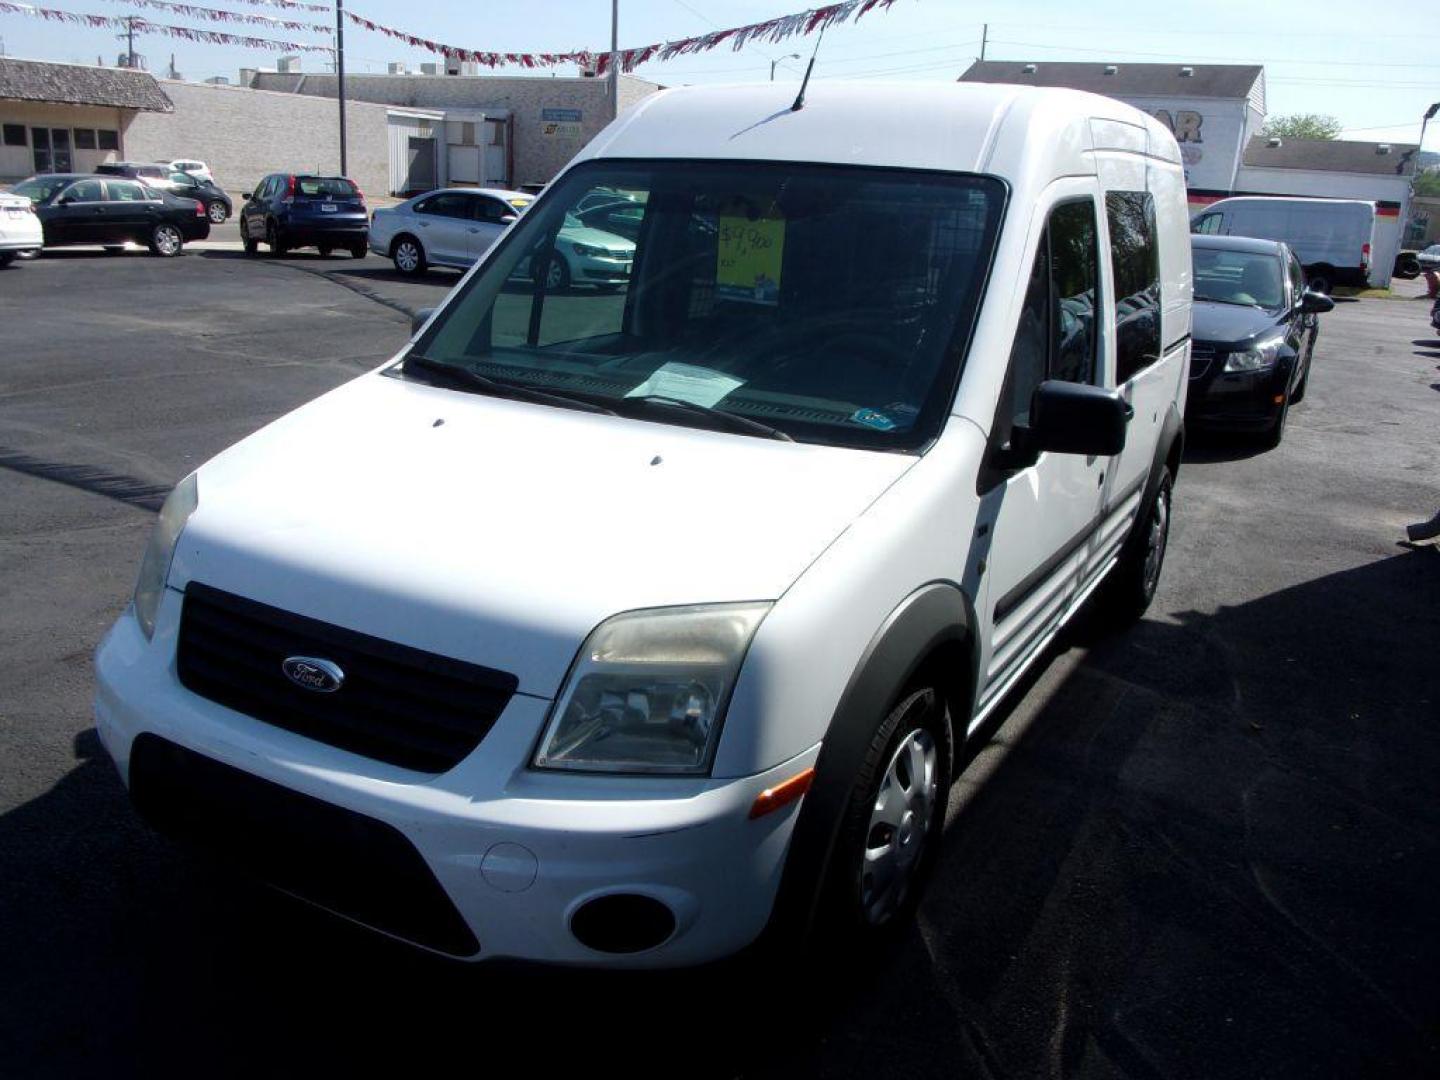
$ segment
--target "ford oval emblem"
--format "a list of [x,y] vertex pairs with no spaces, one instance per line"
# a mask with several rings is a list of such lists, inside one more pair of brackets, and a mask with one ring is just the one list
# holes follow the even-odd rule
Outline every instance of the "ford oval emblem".
[[333,662],[319,658],[300,656],[291,656],[282,661],[282,671],[291,682],[302,689],[318,693],[332,693],[339,690],[344,683],[345,675],[342,669]]

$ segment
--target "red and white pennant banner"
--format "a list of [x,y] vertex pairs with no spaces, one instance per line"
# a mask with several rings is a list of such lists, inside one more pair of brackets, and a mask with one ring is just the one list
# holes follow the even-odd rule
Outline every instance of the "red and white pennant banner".
[[171,11],[190,18],[219,22],[270,26],[284,30],[329,34],[334,30],[332,25],[303,22],[248,12],[238,12],[199,6],[168,0],[112,0],[127,6]]
[[302,51],[331,53],[332,49],[326,46],[256,37],[195,28],[156,23],[141,18],[77,13],[16,3],[6,0],[0,0],[0,13],[22,14],[56,22],[76,24],[94,28],[112,28],[132,31],[138,34],[160,35],[199,43],[237,45],[247,48],[284,52]]
[[[669,60],[679,56],[705,52],[727,43],[736,51],[756,42],[775,43],[791,37],[806,35],[859,18],[874,9],[888,10],[895,0],[847,0],[843,2],[738,27],[718,30],[688,38],[620,50],[615,55],[621,70],[627,72],[646,62]],[[574,64],[605,74],[609,68],[611,53],[607,50],[582,50],[554,53],[507,53],[472,50],[437,42],[384,26],[346,9],[343,14],[354,24],[404,42],[415,48],[492,68],[508,65],[532,68]]]
[[237,0],[237,2],[252,6],[263,6],[293,10],[303,10],[328,13],[333,10],[331,5],[322,3],[304,2],[300,0]]

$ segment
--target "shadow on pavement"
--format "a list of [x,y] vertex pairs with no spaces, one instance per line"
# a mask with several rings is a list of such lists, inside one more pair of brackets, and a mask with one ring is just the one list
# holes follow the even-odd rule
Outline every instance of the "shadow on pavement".
[[1234,607],[1149,619],[1121,633],[1088,614],[1068,634],[1085,660],[1062,678],[1039,673],[1024,708],[997,730],[988,752],[1004,752],[989,781],[962,801],[917,924],[876,964],[837,952],[811,970],[727,968],[650,977],[463,967],[396,946],[178,853],[138,823],[92,730],[76,740],[77,766],[55,787],[0,818],[0,1049],[8,1075],[270,1075],[368,1073],[401,1059],[413,1070],[471,1060],[480,1072],[516,1056],[533,1068],[647,1076],[755,1076],[1416,1077],[1440,1068],[1440,923],[1433,917],[1440,892],[1440,741],[1434,732],[1440,696],[1440,554],[1427,547],[1325,577]]
[[1261,434],[1241,431],[1208,430],[1194,426],[1187,431],[1183,457],[1184,463],[1217,463],[1241,460],[1268,452],[1271,448],[1264,445]]

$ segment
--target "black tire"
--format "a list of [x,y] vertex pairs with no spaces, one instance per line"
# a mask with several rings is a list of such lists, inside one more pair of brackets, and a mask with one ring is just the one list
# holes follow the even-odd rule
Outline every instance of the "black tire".
[[399,273],[409,276],[420,276],[427,272],[428,264],[423,247],[419,241],[408,234],[401,234],[391,244],[391,254],[392,262]]
[[328,258],[333,252],[333,248],[327,245],[328,246],[318,246],[318,252],[322,258]]
[[0,268],[4,268],[10,266],[15,260],[15,253],[7,251],[5,252],[0,252]]
[[258,241],[250,236],[245,219],[242,217],[239,228],[244,252],[248,255],[256,255],[258,252]]
[[1161,574],[1170,531],[1173,479],[1169,466],[1161,465],[1162,473],[1158,484],[1121,553],[1101,595],[1106,614],[1119,623],[1128,623],[1140,619],[1153,601]]
[[224,203],[218,200],[213,200],[207,206],[207,214],[210,221],[214,224],[222,224],[229,218],[229,212]]
[[350,246],[349,251],[352,258],[357,259],[363,259],[367,257],[368,253],[368,243],[362,242]]
[[171,258],[179,254],[183,248],[185,238],[177,225],[162,221],[152,229],[148,246],[152,255],[164,258]]
[[267,223],[266,230],[266,243],[272,256],[282,256],[287,253],[288,248],[282,240],[278,229],[275,223],[272,221]]
[[1308,381],[1311,368],[1310,361],[1307,360],[1300,381],[1292,393],[1290,399],[1291,404],[1297,404],[1303,401],[1308,387]]
[[536,283],[543,285],[547,292],[560,293],[568,291],[572,283],[571,272],[564,257],[553,254],[542,266],[537,265],[533,272]]
[[[943,695],[932,685],[922,685],[905,693],[878,725],[854,782],[841,824],[821,904],[819,929],[825,947],[869,950],[881,945],[910,920],[939,851],[954,757],[950,719]],[[904,790],[890,782],[892,771],[898,781],[918,756],[928,770],[928,778],[912,771],[909,778],[917,790],[930,789],[929,797],[901,801],[896,809],[882,803],[882,786],[894,793]],[[897,874],[886,883],[876,879],[882,862],[888,858]],[[900,820],[896,827],[876,819],[893,814]],[[872,853],[889,851],[889,855],[872,859]]]
[[1327,267],[1318,267],[1309,273],[1307,287],[1312,290],[1328,296],[1332,292],[1334,285],[1334,271]]

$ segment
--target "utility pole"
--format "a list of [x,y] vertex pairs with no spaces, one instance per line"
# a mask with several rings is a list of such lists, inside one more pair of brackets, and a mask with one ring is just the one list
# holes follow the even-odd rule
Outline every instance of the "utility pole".
[[125,16],[126,31],[116,37],[127,42],[127,56],[126,67],[132,70],[136,68],[136,56],[134,48],[134,32],[135,16]]
[[610,102],[612,113],[612,119],[618,117],[618,81],[619,77],[618,64],[618,14],[619,0],[612,0],[612,23],[610,65]]
[[986,58],[986,52],[988,41],[988,22],[982,25],[982,39],[979,60],[983,62]]
[[340,172],[342,176],[348,175],[347,158],[345,101],[346,97],[343,28],[344,30],[344,17],[343,0],[335,0],[336,12],[336,59],[339,135]]

